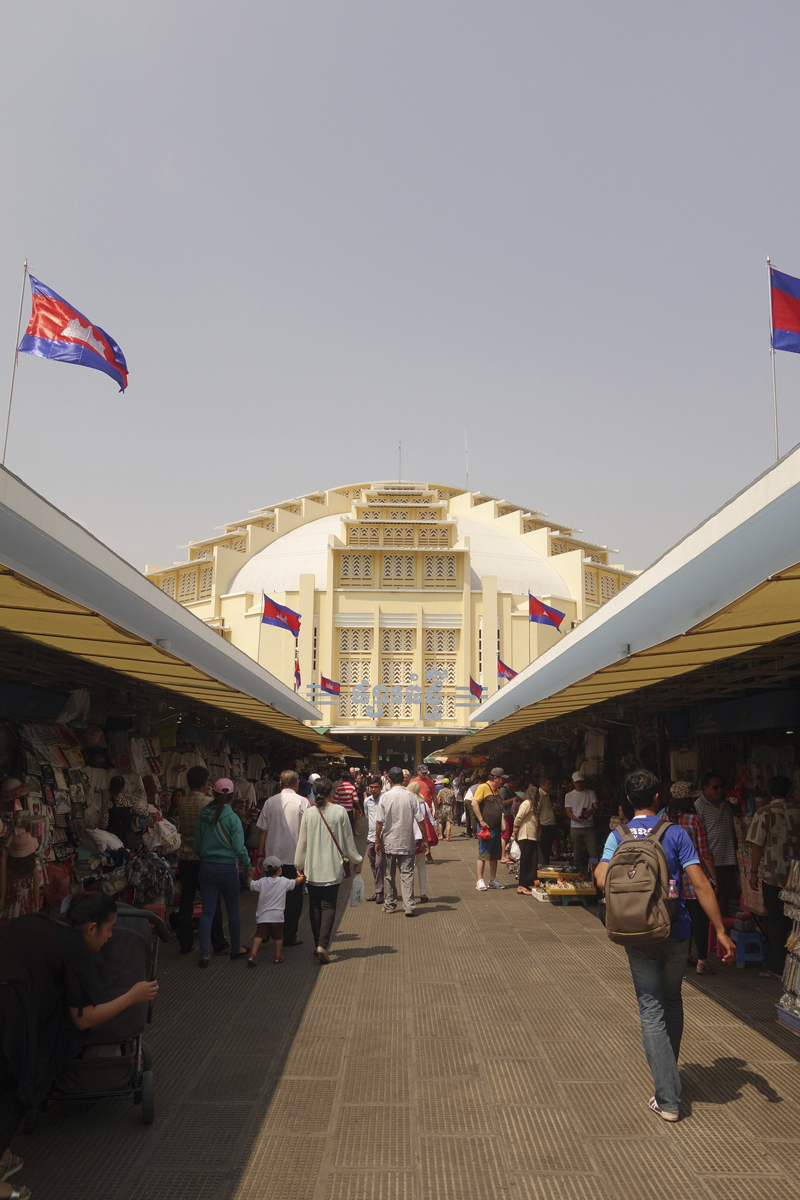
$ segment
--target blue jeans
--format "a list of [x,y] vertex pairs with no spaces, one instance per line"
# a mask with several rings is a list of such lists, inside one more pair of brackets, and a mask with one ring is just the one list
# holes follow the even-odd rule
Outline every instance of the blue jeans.
[[669,938],[656,945],[644,947],[626,948],[640,1013],[643,1046],[654,1081],[656,1102],[663,1111],[679,1112],[681,1100],[681,1084],[677,1065],[683,1029],[683,1010],[681,989],[689,951],[690,939],[678,940]]
[[224,901],[227,915],[232,955],[238,953],[241,946],[241,926],[239,902],[239,875],[236,865],[203,861],[200,866],[199,881],[202,903],[202,912],[199,924],[200,953],[202,958],[210,958],[210,940],[212,923],[220,894]]

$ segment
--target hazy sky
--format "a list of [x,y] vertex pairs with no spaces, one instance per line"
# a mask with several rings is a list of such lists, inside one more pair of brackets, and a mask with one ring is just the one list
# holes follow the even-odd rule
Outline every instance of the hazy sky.
[[[83,3],[28,2],[3,8],[0,47],[0,386],[10,373],[22,263],[119,341],[132,374],[124,397],[102,373],[20,356],[7,466],[139,567],[179,558],[179,545],[263,505],[311,490],[397,473],[397,438],[403,436],[403,477],[464,484],[464,429],[468,430],[471,486],[540,510],[618,548],[627,567],[643,567],[771,463],[773,443],[765,258],[800,276],[800,159],[798,145],[800,11],[796,3],[440,2]],[[800,440],[800,361],[785,353],[777,361],[783,452]]]

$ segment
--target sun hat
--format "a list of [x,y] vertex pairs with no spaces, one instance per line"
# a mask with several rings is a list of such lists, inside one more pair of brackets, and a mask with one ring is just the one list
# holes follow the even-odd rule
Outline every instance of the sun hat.
[[39,849],[39,844],[38,840],[22,827],[18,827],[14,832],[6,847],[9,855],[15,858],[23,858],[35,853]]
[[690,798],[693,794],[693,789],[690,783],[682,780],[672,784],[670,788],[670,794],[673,800],[685,800]]
[[215,782],[213,786],[214,792],[221,793],[233,793],[234,789],[234,784],[228,777],[222,777]]
[[7,804],[10,802],[15,802],[28,795],[29,788],[19,779],[14,777],[9,777],[4,780],[0,789],[0,803]]

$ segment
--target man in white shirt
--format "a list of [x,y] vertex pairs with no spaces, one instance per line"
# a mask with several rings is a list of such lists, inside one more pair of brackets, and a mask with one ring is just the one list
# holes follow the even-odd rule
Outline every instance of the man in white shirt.
[[376,825],[376,819],[381,797],[382,781],[380,775],[370,775],[367,780],[367,789],[364,799],[364,811],[368,820],[367,855],[373,874],[375,891],[371,897],[367,897],[368,901],[384,903],[384,895],[385,855],[377,853],[375,847]]
[[[257,820],[257,825],[260,831],[257,859],[259,867],[266,856],[273,856],[281,862],[283,878],[294,879],[297,875],[294,859],[303,814],[309,806],[309,800],[298,795],[299,776],[294,770],[286,770],[280,776],[281,791],[266,800]],[[300,945],[303,941],[296,936],[302,911],[304,890],[302,884],[287,893],[284,923],[284,946]]]
[[572,844],[574,865],[581,875],[587,876],[589,860],[598,858],[594,829],[594,812],[598,803],[596,795],[592,790],[585,787],[585,778],[582,772],[577,771],[572,774],[573,790],[566,794],[564,801],[566,814],[570,817],[570,835]]
[[[384,897],[384,911],[388,913],[396,910],[395,873],[399,867],[404,911],[407,918],[415,915],[414,886],[414,865],[416,822],[424,829],[425,808],[419,798],[402,786],[403,774],[401,767],[393,767],[388,771],[391,789],[380,797],[376,815],[374,852],[385,857]],[[427,853],[427,844],[422,836],[421,853]]]

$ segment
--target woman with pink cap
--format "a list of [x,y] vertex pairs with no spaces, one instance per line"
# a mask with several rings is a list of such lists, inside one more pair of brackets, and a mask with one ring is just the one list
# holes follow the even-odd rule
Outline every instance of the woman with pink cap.
[[234,790],[233,782],[228,778],[221,778],[213,785],[214,799],[199,813],[192,848],[200,859],[199,884],[202,902],[202,913],[199,926],[200,967],[209,967],[211,927],[219,896],[224,900],[228,919],[232,960],[248,955],[247,948],[241,945],[241,923],[239,901],[240,884],[238,866],[250,867],[250,859],[245,843],[241,819],[233,812],[229,802]]

